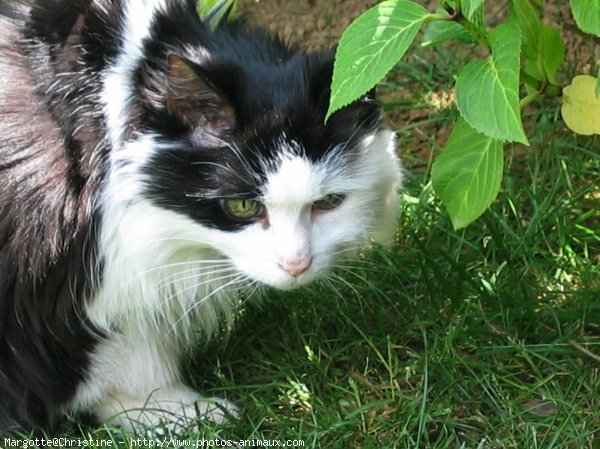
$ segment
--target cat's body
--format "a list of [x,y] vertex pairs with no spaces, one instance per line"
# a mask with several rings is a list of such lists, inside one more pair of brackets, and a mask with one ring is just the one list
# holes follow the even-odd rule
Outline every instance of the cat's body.
[[[149,406],[219,421],[236,408],[221,400],[194,405],[200,395],[181,383],[178,359],[200,338],[209,337],[232,319],[241,289],[251,290],[262,285],[285,289],[303,285],[325,274],[337,259],[368,243],[370,238],[390,239],[395,225],[396,195],[400,180],[392,133],[382,124],[380,112],[370,96],[341,110],[324,125],[332,67],[331,53],[304,56],[259,32],[234,23],[211,32],[197,17],[193,0],[0,0],[0,429],[50,427],[69,412],[85,410],[105,421],[120,411]],[[167,416],[131,412],[125,418],[155,423]]]

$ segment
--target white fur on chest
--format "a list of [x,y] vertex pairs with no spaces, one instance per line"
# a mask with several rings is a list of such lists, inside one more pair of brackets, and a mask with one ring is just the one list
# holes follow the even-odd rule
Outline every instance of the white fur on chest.
[[104,335],[91,356],[88,380],[80,385],[72,402],[73,409],[84,409],[128,397],[143,403],[148,395],[159,388],[180,388],[179,359],[195,342],[211,337],[221,329],[231,326],[239,300],[236,292],[248,279],[207,242],[217,242],[218,232],[201,226],[185,216],[155,206],[141,194],[144,181],[139,169],[147,156],[158,149],[150,137],[143,137],[124,146],[113,158],[113,168],[106,186],[102,205],[102,228],[99,245],[102,274],[94,295],[88,298],[86,312],[88,318]]
[[[218,316],[221,311],[228,318],[232,313],[233,299],[224,291],[227,284],[233,285],[245,278],[233,268],[230,262],[204,244],[197,231],[199,227],[186,218],[154,206],[148,200],[140,200],[123,211],[112,210],[112,216],[106,218],[102,235],[104,264],[101,284],[97,294],[89,302],[88,314],[93,323],[105,329],[118,328],[122,331],[130,329],[142,336],[150,332],[184,333],[187,340],[191,317],[198,322],[197,331],[207,336],[214,334],[219,328]],[[108,224],[109,220],[118,220],[116,224]]]

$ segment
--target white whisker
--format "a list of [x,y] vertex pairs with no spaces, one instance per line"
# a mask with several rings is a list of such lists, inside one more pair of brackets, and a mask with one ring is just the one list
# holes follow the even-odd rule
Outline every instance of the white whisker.
[[[159,289],[173,283],[181,283],[181,282],[193,279],[206,278],[213,275],[218,274],[234,271],[238,271],[234,267],[230,266],[228,267],[220,268],[210,271],[200,271],[196,268],[191,268],[186,270],[182,270],[172,274],[168,276],[163,277],[158,285]],[[213,279],[207,279],[208,282]]]
[[[200,161],[198,162],[192,162],[192,165],[202,165],[213,166],[224,170],[230,173],[236,177],[244,183],[248,183],[248,180],[243,178],[240,174],[229,166],[210,161]],[[203,198],[208,197],[206,198],[218,197],[214,195],[190,194],[185,195],[192,198]]]
[[259,281],[255,280],[253,280],[245,287],[248,289],[252,288],[252,290],[247,293],[246,296],[241,303],[241,305],[243,305],[250,300],[251,300],[255,293],[260,292],[260,289],[262,285]]
[[332,275],[330,272],[326,277],[322,279],[323,283],[329,287],[329,288],[337,297],[343,301],[347,300],[346,299],[342,293],[336,288],[332,281]]
[[369,260],[351,259],[338,259],[333,267],[342,267],[348,269],[358,269],[363,271],[374,272],[379,272],[383,267],[383,266],[374,262]]
[[[210,270],[218,268],[232,267],[231,262],[225,259],[207,260],[198,259],[188,260],[188,261],[168,263],[156,266],[143,271],[137,274],[127,282],[127,285],[134,283],[137,280],[155,272],[166,271],[180,267],[190,267],[186,270],[182,270],[174,274],[176,275],[183,272],[198,271],[199,274],[203,274],[201,270]],[[195,267],[194,265],[199,265]]]
[[332,280],[336,280],[347,287],[359,298],[363,297],[362,296],[359,292],[354,286],[341,276],[337,275],[336,273],[332,272],[330,275]]
[[[156,310],[160,309],[167,304],[177,297],[182,296],[182,294],[191,290],[195,290],[203,286],[220,281],[240,276],[246,276],[236,272],[230,274],[214,278],[207,279],[201,282],[199,282],[187,287],[178,289],[171,294],[164,300],[156,306]],[[175,282],[171,282],[170,284],[172,287]],[[168,289],[168,286],[165,286],[165,289]],[[218,287],[217,291],[222,287]]]
[[328,254],[332,256],[336,256],[340,254],[348,253],[352,253],[356,251],[365,250],[365,247],[362,245],[359,245],[355,246],[342,248],[338,250],[332,252],[328,252]]
[[238,273],[232,280],[225,283],[219,287],[213,290],[208,294],[201,299],[193,303],[188,309],[183,312],[181,316],[176,322],[171,325],[171,330],[174,331],[179,323],[187,317],[195,309],[209,299],[225,289],[233,285],[242,283],[248,279],[247,275]]
[[390,302],[390,299],[381,289],[371,282],[366,278],[357,273],[353,270],[347,267],[340,265],[336,265],[335,269],[339,269],[359,279],[363,283],[373,288],[376,292]]
[[[338,264],[337,263],[334,267],[334,268],[342,271],[345,273],[351,274],[353,276],[357,278],[362,282],[366,284],[371,285],[372,283],[367,279],[363,276],[357,273],[350,267]],[[361,267],[362,270],[366,269]],[[374,272],[377,270],[371,270]]]

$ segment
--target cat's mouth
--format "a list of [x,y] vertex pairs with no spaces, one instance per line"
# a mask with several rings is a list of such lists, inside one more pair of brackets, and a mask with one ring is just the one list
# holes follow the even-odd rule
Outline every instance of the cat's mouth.
[[314,279],[314,276],[310,279],[305,280],[305,278],[291,277],[286,281],[272,286],[277,289],[286,291],[287,290],[293,290],[302,287],[311,283]]
[[322,270],[318,270],[311,267],[301,272],[294,275],[278,266],[277,268],[266,271],[250,273],[246,270],[245,271],[251,278],[267,287],[283,291],[288,291],[303,287],[313,282],[321,277]]
[[281,278],[266,283],[270,286],[279,290],[292,290],[303,287],[313,282],[322,277],[322,270],[317,270],[311,266],[299,273],[294,275],[285,270],[281,270]]

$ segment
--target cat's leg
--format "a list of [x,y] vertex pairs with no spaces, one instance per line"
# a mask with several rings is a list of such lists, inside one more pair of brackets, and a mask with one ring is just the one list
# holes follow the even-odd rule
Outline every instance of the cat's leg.
[[238,408],[228,401],[218,398],[206,398],[180,381],[178,354],[171,342],[156,338],[135,338],[122,335],[113,335],[100,343],[92,355],[92,363],[87,381],[80,387],[75,400],[75,408],[80,409],[89,409],[99,420],[115,425],[120,425],[130,430],[148,427],[189,425],[195,423],[197,419],[223,423],[229,418],[238,416]]

